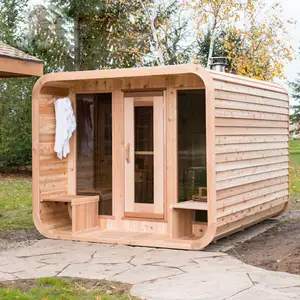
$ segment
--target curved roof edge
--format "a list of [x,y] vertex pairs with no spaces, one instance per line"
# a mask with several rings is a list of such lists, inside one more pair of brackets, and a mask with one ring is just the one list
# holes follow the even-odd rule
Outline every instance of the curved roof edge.
[[[52,82],[62,81],[104,79],[152,76],[184,74],[194,74],[203,80],[206,90],[208,104],[207,109],[209,116],[213,116],[214,112],[214,101],[209,101],[214,98],[214,89],[213,78],[209,72],[201,66],[196,64],[184,64],[182,65],[150,67],[146,67],[122,69],[102,70],[85,71],[67,72],[46,74],[39,79],[34,86],[32,94],[33,100],[37,100],[41,89],[46,84]],[[216,217],[216,200],[215,177],[215,169],[210,167],[210,173],[208,174],[211,178],[211,185],[210,189],[212,194],[208,206],[209,210],[208,217],[208,225],[207,229],[202,237],[192,242],[191,247],[194,249],[202,249],[212,241],[215,236],[217,228]],[[208,117],[210,123],[209,137],[211,146],[211,150],[210,152],[212,164],[214,166],[215,155],[214,144],[214,128],[215,124],[212,117]],[[41,226],[41,230],[45,229],[39,218],[38,219],[39,213],[36,205],[32,213],[37,217],[35,220],[35,226]],[[32,101],[33,109],[38,115],[38,110],[34,109],[37,105],[36,101]],[[33,201],[38,201],[37,197],[34,194]],[[33,140],[33,148],[36,146]],[[34,159],[36,159],[34,154]]]

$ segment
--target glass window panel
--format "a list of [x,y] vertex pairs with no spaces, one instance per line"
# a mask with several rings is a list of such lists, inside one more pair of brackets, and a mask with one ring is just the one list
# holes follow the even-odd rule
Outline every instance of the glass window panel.
[[153,151],[153,106],[136,106],[135,109],[135,151]]
[[153,155],[135,155],[135,203],[149,203],[153,204],[154,202],[153,190],[154,186],[153,161]]
[[112,97],[111,93],[104,93],[102,94],[85,94],[77,95],[77,105],[76,112],[77,118],[77,167],[77,194],[90,195],[99,195],[99,215],[112,215]]
[[177,100],[178,108],[178,199],[179,202],[190,200],[199,195],[199,187],[207,187],[206,176],[206,138],[205,115],[205,90],[186,90],[184,91],[178,91]]
[[153,169],[154,171],[153,152],[153,106],[137,106],[134,108],[135,112],[135,129],[134,127],[135,140],[135,203],[154,203],[153,188],[154,190],[154,176]]

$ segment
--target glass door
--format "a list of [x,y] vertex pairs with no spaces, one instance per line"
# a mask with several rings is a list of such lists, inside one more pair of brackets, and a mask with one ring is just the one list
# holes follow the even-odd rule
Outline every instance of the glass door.
[[135,96],[134,92],[124,96],[125,130],[125,216],[140,218],[163,218],[164,208],[163,196],[164,192],[163,186],[164,176],[164,103],[163,92],[152,92],[153,96],[146,93],[144,97],[140,92]]

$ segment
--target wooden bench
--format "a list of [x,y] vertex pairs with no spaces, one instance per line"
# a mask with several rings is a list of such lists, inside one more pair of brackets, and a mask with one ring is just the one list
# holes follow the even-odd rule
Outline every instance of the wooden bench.
[[193,212],[196,210],[208,211],[208,206],[207,202],[197,201],[191,200],[177,203],[171,205],[172,212],[171,219],[171,238],[179,238],[188,236],[192,235],[193,231]]
[[83,189],[79,189],[77,192],[82,195],[99,195],[99,215],[112,215],[112,189],[110,188],[85,188]]
[[[91,230],[97,228],[98,228],[98,208],[99,196],[74,195],[59,195],[61,196],[46,197],[41,199],[41,202],[50,202],[67,203],[69,207],[66,207],[69,211],[71,222],[72,234],[76,234]],[[55,215],[54,213],[52,222],[55,224]]]

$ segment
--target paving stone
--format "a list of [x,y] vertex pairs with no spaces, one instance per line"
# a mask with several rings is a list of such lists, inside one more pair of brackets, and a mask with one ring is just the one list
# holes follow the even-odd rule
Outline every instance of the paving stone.
[[[59,249],[72,250],[82,250],[89,249],[93,251],[95,251],[100,250],[108,248],[111,248],[115,245],[110,244],[94,243],[81,242],[71,241],[72,242],[67,244],[63,243],[60,243],[59,247],[61,248]],[[61,241],[64,242],[71,242],[69,241]]]
[[38,262],[31,258],[28,259],[24,258],[13,258],[11,259],[10,259],[8,264],[2,265],[0,267],[0,272],[5,273],[13,273],[37,268],[43,266],[43,264]]
[[297,286],[290,286],[285,288],[281,288],[277,290],[281,292],[283,293],[290,294],[288,295],[299,297],[296,299],[300,299],[300,284]]
[[110,277],[109,280],[112,280],[124,282],[132,284],[135,284],[139,282],[150,281],[155,280],[159,278],[161,278],[182,274],[182,271],[176,268],[172,268],[160,266],[145,265],[143,266],[138,266],[130,269],[122,273]]
[[67,252],[59,253],[55,255],[45,255],[35,256],[35,259],[39,262],[50,264],[59,264],[64,263],[68,264],[75,263],[82,263],[87,262],[92,259],[92,257],[95,252],[95,250],[91,249],[87,249],[84,251],[71,251]]
[[0,281],[15,280],[19,279],[17,278],[19,277],[17,277],[13,274],[4,273],[0,272]]
[[218,300],[225,299],[238,292],[252,286],[252,284],[246,274],[226,273],[202,272],[200,268],[196,271],[172,277],[155,280],[154,282],[147,282],[135,284],[132,288],[131,293],[136,296],[145,298],[148,300],[163,300],[167,299],[178,300],[186,299],[191,300]]
[[99,280],[107,278],[115,275],[125,271],[132,267],[131,265],[127,264],[96,264],[84,263],[80,263],[78,264],[74,264],[70,265],[63,270],[58,276],[62,276],[76,277],[92,279],[99,279]]
[[30,246],[0,253],[0,281],[7,280],[16,280],[20,278],[33,278],[53,276],[65,276],[95,279],[111,279],[133,284],[132,293],[137,296],[151,300],[172,300],[176,299],[201,300],[292,300],[300,300],[300,276],[284,273],[274,272],[247,265],[238,260],[223,253],[216,253],[204,251],[187,251],[124,246],[44,239]]
[[45,265],[41,267],[33,269],[27,269],[27,270],[15,273],[14,273],[18,278],[23,279],[37,278],[50,277],[55,276],[64,269],[67,265],[65,264],[53,264],[49,265]]
[[241,262],[236,259],[229,256],[222,256],[221,257],[217,257],[201,258],[203,259],[196,258],[192,260],[196,262],[196,264],[190,264],[182,267],[183,270],[187,272],[193,272],[194,270],[198,270],[198,272],[210,272],[217,273],[231,271],[238,272],[242,272],[246,273],[246,269],[247,271],[249,266]]
[[93,260],[92,258],[91,263],[126,263],[136,256],[142,254],[146,252],[149,252],[149,248],[143,247],[133,247],[121,245],[120,245],[108,248],[99,250],[93,255]]
[[249,274],[253,282],[261,284],[267,287],[273,288],[276,289],[300,285],[300,276],[282,272],[267,271],[259,268],[255,268],[257,269],[254,271],[250,271]]
[[209,253],[202,251],[195,252],[193,251],[169,250],[163,249],[154,249],[139,255],[138,255],[133,259],[131,261],[132,264],[137,265],[155,264],[156,265],[175,267],[180,267],[189,264],[195,264],[194,258],[195,259],[210,257],[220,257],[225,254]]
[[261,285],[256,285],[233,296],[226,299],[227,300],[261,300],[300,300],[294,296],[290,296],[285,293],[271,289]]
[[48,247],[47,246],[43,247],[36,247],[33,245],[23,248],[19,248],[8,253],[8,255],[13,255],[17,257],[28,257],[40,255],[55,255],[59,253],[67,252],[70,250],[64,250],[58,247],[53,245]]

